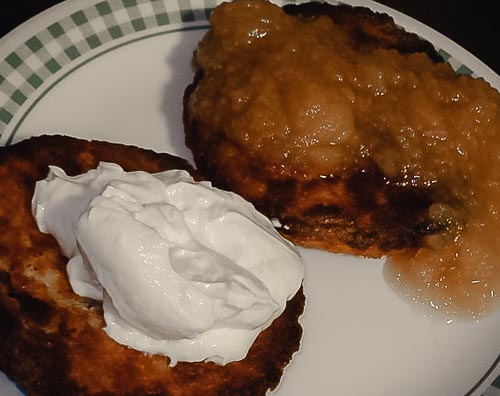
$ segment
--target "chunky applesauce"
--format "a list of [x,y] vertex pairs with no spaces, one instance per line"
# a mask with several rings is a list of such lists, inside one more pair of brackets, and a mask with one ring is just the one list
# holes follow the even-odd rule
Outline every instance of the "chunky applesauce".
[[196,53],[196,61],[203,71],[203,77],[192,98],[192,116],[202,119],[208,130],[224,131],[225,138],[263,164],[262,171],[272,173],[275,179],[295,178],[310,181],[363,172],[375,166],[383,176],[384,183],[411,190],[424,191],[431,201],[426,214],[430,230],[417,249],[389,253],[388,274],[410,300],[449,315],[480,316],[493,306],[500,288],[500,125],[500,95],[483,80],[457,75],[448,64],[434,62],[424,53],[403,54],[395,50],[355,46],[354,39],[327,17],[297,19],[285,14],[280,8],[263,1],[237,1],[218,7],[211,18],[212,28],[202,41]]

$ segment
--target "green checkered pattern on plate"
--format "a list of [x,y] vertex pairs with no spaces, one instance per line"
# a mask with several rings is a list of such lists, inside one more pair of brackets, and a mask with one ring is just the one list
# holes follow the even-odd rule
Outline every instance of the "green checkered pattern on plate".
[[3,59],[0,64],[0,137],[16,112],[32,93],[36,90],[50,77],[61,71],[64,67],[83,55],[87,54],[110,42],[155,28],[173,24],[207,20],[211,10],[215,7],[217,0],[105,0],[78,11],[54,23],[30,38]]

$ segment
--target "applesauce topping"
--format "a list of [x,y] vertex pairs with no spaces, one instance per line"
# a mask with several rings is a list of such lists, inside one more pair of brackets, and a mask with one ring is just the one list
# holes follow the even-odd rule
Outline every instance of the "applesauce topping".
[[287,15],[278,7],[264,1],[238,0],[218,7],[211,17],[212,28],[201,42],[196,54],[196,61],[204,71],[204,76],[192,98],[194,118],[199,113],[212,130],[224,131],[225,138],[248,151],[253,158],[261,158],[275,179],[293,177],[310,180],[362,172],[375,165],[380,170],[386,183],[406,188],[424,190],[433,202],[427,213],[429,223],[437,232],[429,233],[418,250],[389,255],[389,276],[410,299],[450,315],[480,316],[492,306],[500,287],[500,272],[498,262],[500,255],[500,176],[499,93],[482,80],[458,75],[446,63],[435,63],[422,53],[402,54],[395,50],[363,48],[353,45],[353,40],[328,17],[301,19]]

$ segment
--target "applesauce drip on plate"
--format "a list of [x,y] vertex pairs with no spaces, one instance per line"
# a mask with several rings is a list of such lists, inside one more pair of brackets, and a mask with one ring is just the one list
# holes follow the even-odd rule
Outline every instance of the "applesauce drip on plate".
[[450,315],[479,317],[493,306],[500,288],[500,222],[497,214],[500,209],[500,153],[499,114],[500,95],[483,80],[457,75],[448,64],[434,62],[424,53],[403,54],[395,50],[357,46],[351,37],[328,17],[294,18],[268,2],[239,0],[219,6],[211,18],[212,28],[200,43],[195,60],[205,74],[191,99],[193,116],[211,126],[205,130],[223,131],[225,138],[237,147],[243,147],[255,161],[262,160],[264,170],[277,180],[293,177],[308,181],[363,172],[375,166],[383,176],[385,183],[405,189],[424,191],[432,203],[427,210],[428,234],[417,249],[389,254],[388,273],[394,284],[410,299]]

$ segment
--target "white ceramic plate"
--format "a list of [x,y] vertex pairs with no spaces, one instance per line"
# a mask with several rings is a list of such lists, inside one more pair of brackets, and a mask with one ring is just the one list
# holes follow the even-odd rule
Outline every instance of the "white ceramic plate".
[[[33,135],[62,133],[73,136],[133,144],[192,158],[184,145],[181,121],[181,99],[184,88],[192,78],[190,63],[192,52],[208,25],[206,17],[217,0],[68,0],[32,19],[0,40],[0,144],[9,144]],[[427,317],[397,297],[383,279],[383,260],[366,260],[311,250],[301,250],[306,263],[305,287],[308,303],[302,321],[305,332],[301,350],[287,370],[276,395],[415,395],[498,395],[500,390],[490,385],[499,373],[500,330],[500,311],[478,323],[454,323],[447,325],[444,321]],[[393,15],[397,23],[434,43],[457,71],[482,76],[498,89],[500,78],[470,54],[438,33],[408,17],[371,1],[348,1],[352,4],[363,5]],[[0,395],[19,395],[19,391],[2,375],[0,382]]]

